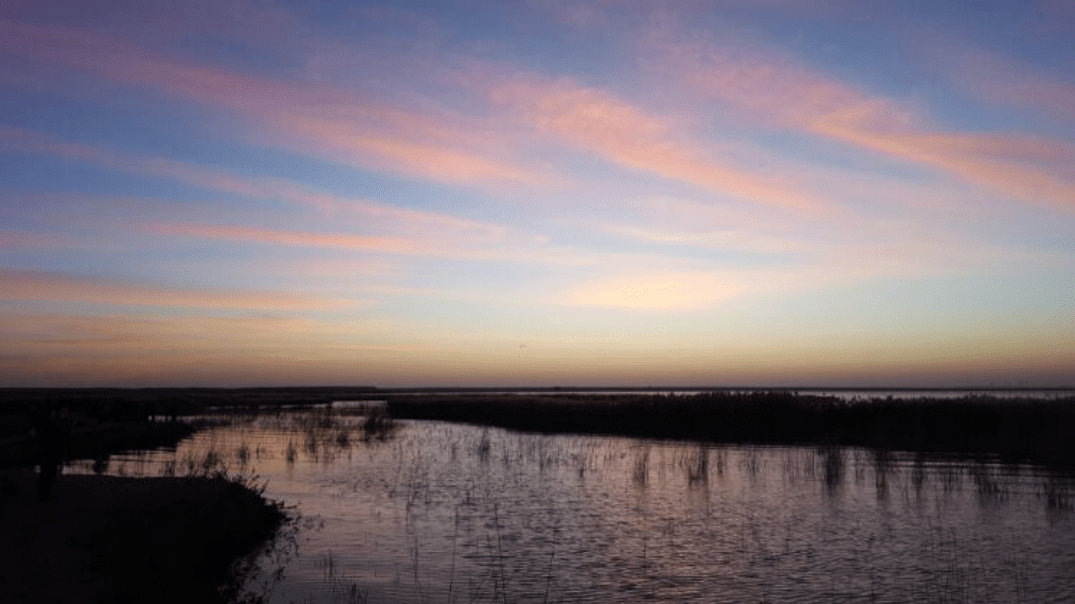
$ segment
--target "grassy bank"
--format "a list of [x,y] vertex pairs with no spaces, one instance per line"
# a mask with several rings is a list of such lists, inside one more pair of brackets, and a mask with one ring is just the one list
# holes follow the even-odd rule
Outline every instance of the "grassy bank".
[[285,517],[278,507],[262,498],[260,489],[246,478],[229,476],[223,467],[184,477],[149,478],[67,475],[58,476],[47,501],[40,501],[34,465],[78,459],[106,460],[113,453],[173,446],[199,428],[188,422],[149,421],[146,407],[104,397],[80,399],[87,391],[58,392],[42,389],[22,398],[6,396],[0,409],[0,544],[0,602],[75,602],[98,603],[153,602],[229,602],[240,578],[233,565],[271,538]]
[[19,493],[0,496],[0,575],[0,602],[227,602],[239,578],[233,572],[233,562],[254,551],[275,533],[285,516],[277,506],[265,501],[256,487],[224,476],[173,478],[122,478],[102,476],[62,476],[57,483],[52,500],[42,503],[35,500],[32,472],[9,473]]
[[996,456],[1005,461],[1037,463],[1054,467],[1075,468],[1075,397],[1051,401],[976,397],[948,400],[926,399],[888,399],[845,402],[834,397],[813,396],[782,392],[755,392],[747,393],[710,393],[676,396],[654,395],[568,395],[546,396],[510,395],[396,395],[388,397],[388,412],[395,418],[453,421],[548,433],[582,433],[734,443],[858,446],[887,450]]
[[[126,422],[95,422],[89,425],[77,424],[68,430],[62,442],[62,455],[65,460],[82,459],[103,459],[112,454],[128,451],[152,449],[160,447],[173,447],[181,440],[196,431],[197,426],[182,422],[149,422],[130,421]],[[0,440],[0,467],[31,467],[35,464],[39,445],[26,429]]]

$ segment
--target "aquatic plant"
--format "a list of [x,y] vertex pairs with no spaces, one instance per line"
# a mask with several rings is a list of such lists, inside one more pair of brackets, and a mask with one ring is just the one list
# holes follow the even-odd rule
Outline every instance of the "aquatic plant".
[[361,426],[362,438],[367,441],[372,440],[384,440],[390,437],[397,430],[397,425],[385,407],[378,407],[369,410]]
[[1028,462],[1057,467],[1075,468],[1075,397],[1051,400],[1009,399],[975,396],[949,400],[892,398],[847,402],[835,397],[801,395],[784,391],[732,393],[715,392],[681,396],[569,394],[560,395],[466,394],[386,397],[388,412],[395,418],[453,421],[542,433],[579,433],[750,444],[801,444],[827,446],[854,446],[927,453],[955,453],[979,457],[992,455],[1005,462]]

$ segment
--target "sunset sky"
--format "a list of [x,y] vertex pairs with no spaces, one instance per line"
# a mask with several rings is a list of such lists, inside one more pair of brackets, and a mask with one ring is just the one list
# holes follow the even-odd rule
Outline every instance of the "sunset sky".
[[1075,386],[1075,1],[889,2],[855,0],[343,2],[188,0],[181,2],[0,1],[0,386],[309,385],[446,386],[468,385]]

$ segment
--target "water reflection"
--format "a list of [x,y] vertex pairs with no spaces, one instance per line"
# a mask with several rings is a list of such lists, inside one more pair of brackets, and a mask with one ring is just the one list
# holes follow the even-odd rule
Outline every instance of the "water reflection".
[[298,553],[290,557],[279,582],[269,580],[283,560],[264,560],[264,573],[250,583],[272,602],[438,602],[775,601],[978,602],[1061,601],[1075,590],[1075,515],[1070,514],[1072,486],[1069,479],[1028,468],[840,448],[715,446],[618,438],[518,434],[496,429],[431,422],[403,422],[390,438],[370,437],[363,430],[365,417],[314,412],[248,418],[229,426],[214,427],[180,444],[176,451],[112,457],[108,473],[138,475],[210,472],[220,470],[255,472],[268,481],[267,495],[295,506],[309,522],[295,534]]

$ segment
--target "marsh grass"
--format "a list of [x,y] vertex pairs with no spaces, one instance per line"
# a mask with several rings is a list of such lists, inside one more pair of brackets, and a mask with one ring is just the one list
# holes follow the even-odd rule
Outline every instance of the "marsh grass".
[[[392,439],[400,426],[387,412],[382,404],[336,409],[328,407],[292,409],[239,409],[222,412],[217,420],[239,431],[270,429],[281,432],[286,443],[282,450],[282,458],[290,465],[296,463],[300,457],[329,464],[336,456],[348,451],[358,443],[385,442]],[[253,460],[274,458],[279,450],[260,444],[253,448],[248,443],[241,443],[235,451],[235,459],[240,466],[248,465]]]
[[1075,477],[1065,476],[1048,475],[1042,482],[1040,496],[1045,502],[1048,509],[1066,512],[1075,511]]
[[650,447],[644,445],[635,450],[634,462],[632,476],[634,483],[640,486],[644,486],[648,483],[650,453],[651,455]]
[[367,409],[361,427],[362,439],[366,441],[375,440],[387,440],[396,432],[398,425],[384,406],[375,407]]
[[819,455],[822,459],[822,474],[824,483],[828,489],[833,490],[839,488],[843,482],[845,469],[845,452],[843,448],[833,446],[824,447],[819,451]]
[[1053,467],[1075,468],[1075,397],[1053,400],[1009,399],[975,396],[949,400],[889,398],[848,402],[837,398],[781,392],[750,392],[746,393],[704,393],[693,395],[615,395],[573,394],[541,396],[533,395],[395,395],[388,398],[387,410],[395,418],[455,421],[534,432],[618,435],[647,438],[698,440],[723,443],[869,447],[875,449],[991,457],[1010,463],[1028,462]]
[[233,600],[250,567],[241,561],[270,539],[286,517],[281,506],[263,499],[264,484],[259,484],[256,475],[230,473],[226,467],[215,467],[211,474],[201,475],[206,465],[196,465],[196,475],[180,478],[130,478],[153,486],[153,497],[117,502],[85,524],[71,540],[74,544],[88,553],[97,580],[103,584],[102,602],[228,602]]
[[709,449],[701,444],[689,452],[681,462],[686,474],[688,484],[703,483],[708,481],[709,475]]

